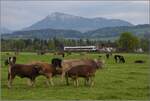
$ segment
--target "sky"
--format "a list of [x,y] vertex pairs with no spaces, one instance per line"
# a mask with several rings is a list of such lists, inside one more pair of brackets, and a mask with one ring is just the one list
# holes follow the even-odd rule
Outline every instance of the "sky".
[[1,26],[12,30],[19,30],[23,28],[27,27],[41,20],[47,16],[54,12],[59,12],[66,13],[74,15],[79,16],[90,18],[99,17],[104,17],[110,19],[119,19],[124,20],[136,25],[139,24],[145,24],[149,23],[149,13],[148,15],[149,9],[149,2],[147,1],[1,1],[1,12],[0,16],[1,20]]

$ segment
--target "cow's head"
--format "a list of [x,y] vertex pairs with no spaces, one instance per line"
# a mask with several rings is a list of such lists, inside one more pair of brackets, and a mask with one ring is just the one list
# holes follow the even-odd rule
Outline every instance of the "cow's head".
[[5,65],[9,65],[8,64],[12,65],[16,63],[16,57],[14,56],[12,57],[8,57],[7,61],[6,59],[5,61]]
[[53,58],[51,62],[54,67],[56,68],[57,67],[61,68],[62,67],[61,62],[62,64],[62,59],[57,58]]
[[104,61],[103,60],[95,59],[94,60],[96,64],[98,69],[102,69],[104,65]]

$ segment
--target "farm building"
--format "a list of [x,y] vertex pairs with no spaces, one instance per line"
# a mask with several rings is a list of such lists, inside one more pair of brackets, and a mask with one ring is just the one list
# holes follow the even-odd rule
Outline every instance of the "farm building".
[[144,52],[142,48],[137,48],[139,49],[135,49],[134,52],[140,53]]
[[115,52],[116,50],[116,48],[110,47],[102,47],[104,48],[99,48],[98,51],[101,52]]
[[64,51],[96,51],[96,49],[97,51],[96,46],[66,46],[65,48],[64,46]]

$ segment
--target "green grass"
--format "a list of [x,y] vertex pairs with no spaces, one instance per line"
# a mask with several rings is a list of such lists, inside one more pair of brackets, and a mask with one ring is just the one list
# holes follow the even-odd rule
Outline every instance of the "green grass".
[[[27,79],[22,79],[18,77],[16,77],[13,83],[13,88],[8,90],[7,85],[7,73],[8,67],[3,65],[3,59],[7,57],[5,53],[1,53],[1,60],[2,64],[1,73],[1,95],[2,99],[17,100],[52,100],[59,99],[64,100],[68,99],[70,100],[81,99],[88,100],[86,99],[99,100],[112,100],[116,99],[133,100],[148,100],[150,96],[150,87],[149,83],[150,71],[150,66],[149,55],[147,54],[122,54],[125,58],[127,63],[123,64],[116,64],[113,59],[113,57],[107,60],[106,59],[104,54],[89,54],[86,56],[92,58],[96,58],[99,56],[97,55],[102,55],[102,59],[105,59],[106,64],[105,65],[104,69],[96,71],[95,81],[95,85],[92,87],[85,87],[83,83],[83,79],[81,77],[80,81],[80,84],[78,88],[74,87],[71,81],[71,85],[67,86],[66,87],[65,82],[60,82],[60,76],[54,77],[53,81],[54,80],[55,85],[53,88],[52,86],[48,87],[45,83],[45,78],[41,76],[36,79],[36,83],[35,87],[28,87],[26,83]],[[50,62],[50,60],[54,57],[52,54],[48,54],[43,56],[39,56],[34,53],[22,53],[17,56],[17,63],[28,63],[32,61],[38,61],[38,60],[46,62]],[[73,54],[70,56],[65,57],[65,59],[74,58],[80,58],[85,57],[78,54]],[[147,61],[143,64],[135,64],[133,60],[140,59]]]

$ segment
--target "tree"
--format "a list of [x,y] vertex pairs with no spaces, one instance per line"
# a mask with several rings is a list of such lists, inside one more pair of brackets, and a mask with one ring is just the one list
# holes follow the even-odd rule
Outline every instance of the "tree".
[[125,33],[122,33],[118,41],[119,48],[123,49],[125,51],[130,52],[135,50],[133,49],[137,49],[139,46],[139,42],[140,44],[138,37],[134,36],[132,33],[128,32],[123,32]]
[[145,51],[149,51],[150,47],[150,40],[146,38],[142,38],[140,44],[141,48]]
[[19,40],[14,40],[15,51],[22,51],[24,49],[25,45],[24,41],[21,39],[17,39]]

